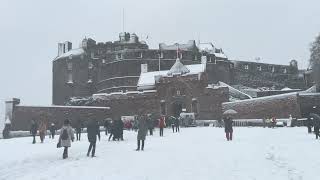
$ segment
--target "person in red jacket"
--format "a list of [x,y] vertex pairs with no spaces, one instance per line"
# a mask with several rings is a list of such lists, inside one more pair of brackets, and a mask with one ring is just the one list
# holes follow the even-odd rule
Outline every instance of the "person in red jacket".
[[163,130],[166,125],[165,120],[165,116],[161,116],[159,121],[160,135],[161,136],[163,136]]

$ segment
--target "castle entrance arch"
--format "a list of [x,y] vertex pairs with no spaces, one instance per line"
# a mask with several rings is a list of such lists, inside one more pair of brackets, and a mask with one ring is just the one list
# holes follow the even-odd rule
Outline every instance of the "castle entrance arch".
[[179,117],[181,112],[186,108],[186,106],[183,100],[181,99],[176,99],[176,100],[172,102],[171,107],[171,111],[173,116],[175,117]]

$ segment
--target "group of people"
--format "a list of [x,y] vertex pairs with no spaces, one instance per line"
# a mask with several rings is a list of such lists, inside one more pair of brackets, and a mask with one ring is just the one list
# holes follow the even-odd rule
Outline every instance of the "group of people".
[[111,121],[107,120],[105,121],[104,126],[106,130],[106,135],[108,135],[108,131],[110,134],[108,140],[110,141],[112,137],[113,142],[114,141],[118,140],[116,141],[124,140],[123,137],[124,122],[120,119],[119,120]]
[[[33,142],[31,143],[35,144],[36,142],[36,136],[38,131],[39,131],[39,135],[41,143],[43,143],[47,132],[47,123],[44,121],[40,121],[40,125],[34,120],[32,120],[30,129],[30,133],[33,137]],[[54,139],[54,137],[56,133],[56,128],[54,123],[52,123],[49,128],[50,133],[48,137]]]
[[172,116],[168,119],[170,119],[170,121],[173,133],[178,132],[180,132],[180,124],[181,118],[180,117],[176,117]]
[[[163,136],[164,129],[167,125],[165,116],[161,116],[158,120],[152,118],[150,114],[142,115],[135,120],[132,125],[132,130],[136,125],[137,135],[137,151],[144,150],[146,135],[147,137],[148,131],[151,137],[156,126],[160,128],[160,136]],[[74,128],[71,126],[71,122],[68,119],[64,120],[62,128],[60,129],[60,133],[57,145],[57,148],[64,148],[62,158],[64,159],[68,158],[68,150],[74,140],[80,141],[82,132],[84,128],[84,124],[82,120],[77,121]],[[96,142],[101,139],[100,132],[100,125],[98,121],[94,120],[90,120],[86,123],[88,142],[89,140],[89,145],[87,153],[87,156],[95,157],[96,147]],[[110,142],[111,138],[115,141],[123,140],[124,123],[121,119],[112,121],[111,119],[107,119],[103,125],[105,129],[105,134],[110,137],[108,139]],[[43,144],[47,129],[47,125],[44,121],[40,121],[39,124],[36,121],[32,120],[30,130],[33,139],[32,144],[36,143],[36,137],[38,133]],[[172,121],[170,121],[172,126],[173,132],[179,132],[179,120],[180,119],[176,118]],[[57,131],[56,127],[54,123],[52,123],[49,128],[50,132],[49,137],[53,139]]]

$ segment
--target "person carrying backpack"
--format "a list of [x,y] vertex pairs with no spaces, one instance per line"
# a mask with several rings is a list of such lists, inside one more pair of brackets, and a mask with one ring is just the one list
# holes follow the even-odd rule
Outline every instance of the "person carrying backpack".
[[63,155],[63,159],[69,158],[68,157],[68,148],[71,147],[71,140],[73,143],[74,139],[74,132],[70,124],[70,121],[66,119],[64,122],[64,124],[60,131],[59,142],[57,146],[58,147],[64,147]]

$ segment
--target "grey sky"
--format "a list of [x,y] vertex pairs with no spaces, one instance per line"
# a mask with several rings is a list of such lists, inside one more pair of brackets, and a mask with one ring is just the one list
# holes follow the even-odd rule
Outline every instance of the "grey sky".
[[87,1],[73,0],[56,0],[52,1],[36,0],[32,1],[0,0],[0,33],[2,42],[0,46],[1,57],[0,78],[2,85],[0,89],[0,112],[3,112],[3,99],[14,97],[20,97],[23,104],[51,104],[51,94],[52,60],[57,54],[57,43],[68,40],[72,42],[74,47],[78,47],[79,42],[84,36],[91,37],[98,41],[116,40],[122,28],[122,9],[125,8],[126,15],[125,22],[125,30],[129,32],[135,32],[142,38],[149,36],[149,44],[155,48],[159,42],[171,43],[176,42],[185,42],[190,39],[197,40],[199,36],[202,42],[212,42],[217,46],[223,48],[228,57],[243,60],[252,60],[256,57],[262,57],[264,62],[271,63],[287,64],[293,58],[297,59],[300,67],[306,68],[309,55],[309,44],[320,30],[320,0],[312,0],[299,1],[291,0],[193,0],[106,0]]

